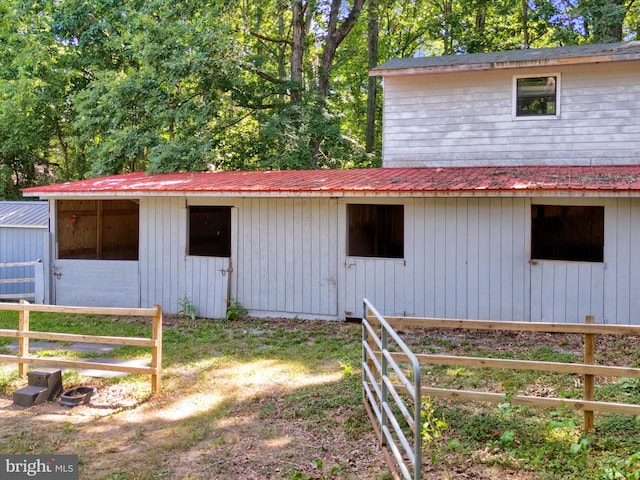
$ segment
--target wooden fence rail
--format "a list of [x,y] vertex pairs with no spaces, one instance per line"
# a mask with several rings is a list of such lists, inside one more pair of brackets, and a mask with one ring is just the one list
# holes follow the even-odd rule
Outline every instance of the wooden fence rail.
[[[594,427],[593,412],[602,412],[635,415],[640,415],[640,405],[600,401],[594,401],[594,376],[640,378],[640,368],[602,365],[595,365],[595,335],[617,335],[640,336],[640,326],[594,324],[593,317],[587,316],[585,324],[568,324],[439,319],[433,318],[384,317],[388,324],[395,328],[402,326],[411,327],[471,330],[546,332],[580,334],[584,335],[584,358],[582,363],[549,362],[427,354],[413,353],[421,365],[433,364],[485,368],[541,371],[582,375],[583,379],[583,399],[514,395],[507,398],[511,403],[541,408],[567,406],[583,412],[585,432],[591,432]],[[421,387],[422,393],[433,397],[466,400],[494,402],[498,403],[508,400],[504,393],[428,387]],[[392,357],[399,361],[407,360],[405,353],[391,353]],[[372,324],[379,323],[374,315],[367,314],[367,319]]]
[[[86,368],[101,370],[151,375],[152,393],[160,393],[161,385],[162,359],[162,309],[158,304],[151,308],[105,308],[41,305],[31,304],[23,300],[20,304],[10,303],[0,303],[0,311],[15,311],[19,314],[17,330],[5,329],[0,329],[0,337],[16,338],[18,342],[18,350],[16,355],[0,354],[0,362],[18,363],[19,375],[26,376],[29,364],[38,365],[52,365],[73,368]],[[124,316],[152,317],[151,338],[89,335],[34,331],[30,330],[30,312],[66,313],[85,315]],[[29,356],[29,342],[31,338],[43,340],[151,347],[151,357],[150,366],[134,366],[51,358],[41,358]]]

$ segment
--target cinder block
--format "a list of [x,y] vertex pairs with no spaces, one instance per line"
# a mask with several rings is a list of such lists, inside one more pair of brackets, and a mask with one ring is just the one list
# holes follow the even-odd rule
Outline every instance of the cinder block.
[[43,403],[47,400],[49,392],[48,388],[37,386],[27,386],[13,392],[13,398],[14,404],[29,407]]
[[27,374],[28,378],[28,384],[31,386],[45,387],[48,391],[47,399],[52,400],[58,396],[62,391],[61,370],[53,368],[39,368],[41,369],[29,371]]

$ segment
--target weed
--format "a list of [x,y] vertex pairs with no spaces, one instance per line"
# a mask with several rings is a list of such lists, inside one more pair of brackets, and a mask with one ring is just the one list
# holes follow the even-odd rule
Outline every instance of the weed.
[[196,319],[197,312],[196,308],[191,301],[187,296],[186,296],[178,300],[179,308],[178,314],[185,318],[190,318],[192,321]]
[[343,375],[345,377],[350,377],[356,374],[355,370],[351,363],[349,362],[345,362],[339,361],[339,364],[342,369]]
[[431,400],[428,398],[423,401],[421,413],[421,435],[423,442],[423,446],[430,452],[432,465],[442,462],[447,473],[447,477],[450,477],[450,469],[444,454],[444,448],[441,440],[444,433],[449,427],[443,415],[438,415]]
[[608,465],[606,465],[602,468],[598,477],[598,480],[640,480],[640,452],[637,452],[622,461],[617,460],[613,461]]
[[244,316],[249,312],[240,304],[240,302],[233,298],[230,298],[227,307],[226,315],[226,319],[230,321],[235,321]]

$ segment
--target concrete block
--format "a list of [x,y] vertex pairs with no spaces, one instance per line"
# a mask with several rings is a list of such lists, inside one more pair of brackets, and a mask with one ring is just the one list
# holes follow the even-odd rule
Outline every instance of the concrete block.
[[28,407],[44,403],[48,399],[49,391],[47,387],[35,386],[27,386],[13,392],[13,398],[14,404]]

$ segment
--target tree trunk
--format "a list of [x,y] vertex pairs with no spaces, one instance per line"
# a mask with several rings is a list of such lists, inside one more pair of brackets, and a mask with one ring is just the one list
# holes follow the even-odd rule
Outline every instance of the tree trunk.
[[523,48],[528,49],[530,45],[529,30],[528,25],[529,11],[528,0],[522,0],[521,3],[522,7],[521,12],[522,10],[522,20],[523,42]]
[[292,16],[292,42],[290,58],[291,76],[291,81],[293,84],[291,91],[291,100],[293,103],[300,101],[303,87],[303,62],[304,52],[305,30],[305,16],[306,4],[302,1],[296,1],[293,3]]
[[[321,109],[325,108],[327,95],[328,97],[331,70],[337,49],[340,44],[351,30],[355,24],[359,17],[365,0],[355,0],[347,18],[346,17],[338,27],[338,21],[342,0],[332,0],[329,17],[328,28],[327,33],[318,71],[317,100]],[[310,164],[310,168],[317,168],[318,160],[322,155],[321,147],[322,139],[315,137],[309,142],[313,152]]]
[[355,0],[347,18],[338,26],[338,19],[342,0],[332,0],[329,20],[329,24],[319,68],[318,77],[318,92],[320,100],[323,106],[329,90],[329,83],[332,66],[337,48],[351,30],[358,19],[365,1],[366,0]]
[[[377,77],[369,76],[368,83],[366,117],[365,146],[366,153],[373,153],[375,146],[375,129],[377,108],[377,90],[378,82]],[[368,70],[374,69],[378,62],[378,45],[379,23],[378,0],[370,0],[369,7],[368,40]]]

